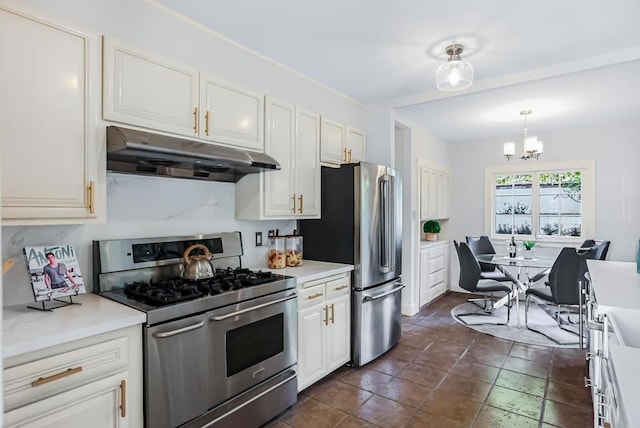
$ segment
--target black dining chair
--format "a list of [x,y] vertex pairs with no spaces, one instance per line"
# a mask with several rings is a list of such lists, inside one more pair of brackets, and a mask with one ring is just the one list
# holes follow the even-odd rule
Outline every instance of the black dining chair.
[[[606,260],[610,244],[610,241],[606,240],[602,240],[586,239],[577,250],[578,255],[584,259],[601,260]],[[582,263],[579,273],[579,281],[589,282],[587,263]]]
[[[485,254],[496,254],[494,247],[488,237],[483,235],[478,237],[466,236],[466,242],[474,255]],[[506,275],[496,268],[495,264],[479,262],[481,269],[481,279],[490,279],[498,281],[511,281]]]
[[[454,242],[457,246],[457,252],[460,265],[460,273],[459,286],[465,290],[474,294],[482,295],[484,304],[482,307],[484,313],[480,313],[474,312],[454,315],[464,323],[467,324],[461,317],[475,315],[491,315],[494,308],[494,294],[501,292],[509,294],[513,292],[513,284],[510,286],[498,281],[490,279],[482,279],[480,266],[474,255],[468,245],[463,242],[458,243]],[[510,318],[510,302],[507,303],[507,319],[506,323],[486,323],[493,324],[506,325]]]
[[[561,250],[549,273],[548,279],[545,284],[549,287],[532,287],[527,289],[525,293],[525,325],[527,329],[539,333],[560,344],[557,340],[541,331],[531,328],[528,324],[528,311],[531,299],[534,298],[556,306],[556,321],[559,327],[579,336],[579,343],[582,348],[583,333],[582,300],[579,274],[586,263],[585,259],[581,257],[573,247],[566,247]],[[571,308],[578,308],[579,317],[578,322],[578,333],[564,326],[572,323],[570,319]],[[562,321],[561,314],[563,305],[567,308],[567,322]]]

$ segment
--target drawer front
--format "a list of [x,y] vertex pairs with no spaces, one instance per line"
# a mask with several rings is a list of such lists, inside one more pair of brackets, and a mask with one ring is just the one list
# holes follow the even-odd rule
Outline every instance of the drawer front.
[[3,371],[4,397],[5,410],[10,410],[48,397],[70,389],[115,372],[127,367],[129,358],[128,353],[128,337],[122,337],[93,345],[8,368]]
[[313,306],[317,304],[324,303],[326,296],[325,289],[325,285],[326,284],[322,283],[317,285],[303,289],[298,291],[298,310]]
[[430,274],[430,278],[429,283],[431,288],[444,282],[444,270],[440,270],[440,271]]
[[429,289],[429,300],[432,300],[445,292],[445,288],[444,283],[441,283]]
[[434,258],[440,256],[444,256],[445,245],[440,245],[429,249],[430,257],[430,258]]
[[326,284],[326,291],[328,299],[344,295],[349,294],[351,289],[351,285],[350,276],[348,275],[341,278],[329,281]]
[[429,262],[429,271],[431,272],[435,272],[443,269],[444,265],[444,255],[440,255],[442,256],[434,257],[436,258],[430,257]]

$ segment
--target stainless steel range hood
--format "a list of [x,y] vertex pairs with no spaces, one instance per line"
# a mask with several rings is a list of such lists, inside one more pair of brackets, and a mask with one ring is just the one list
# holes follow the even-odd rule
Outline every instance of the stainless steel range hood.
[[266,154],[247,151],[223,146],[184,139],[113,126],[107,126],[107,169],[114,172],[204,180],[230,182],[235,183],[247,174],[280,169],[278,162]]

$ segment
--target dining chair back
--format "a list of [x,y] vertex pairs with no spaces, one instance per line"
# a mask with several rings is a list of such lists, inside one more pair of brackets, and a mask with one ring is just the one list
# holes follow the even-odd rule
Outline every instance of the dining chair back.
[[548,282],[553,298],[553,303],[560,305],[576,305],[580,304],[579,274],[581,266],[584,262],[578,254],[575,248],[569,247],[564,247],[561,251],[553,265],[549,274]]
[[[469,247],[474,255],[485,254],[497,254],[488,236],[483,235],[478,237],[470,236],[466,236],[466,242]],[[495,265],[488,263],[480,263],[481,270],[484,272],[491,272],[496,269]]]
[[469,247],[463,242],[458,244],[457,250],[460,266],[460,273],[459,286],[464,289],[471,292],[475,292],[481,276],[481,269],[479,264]]
[[607,255],[610,244],[610,241],[606,240],[598,240],[588,239],[583,242],[577,252],[582,255],[585,259],[606,260]]

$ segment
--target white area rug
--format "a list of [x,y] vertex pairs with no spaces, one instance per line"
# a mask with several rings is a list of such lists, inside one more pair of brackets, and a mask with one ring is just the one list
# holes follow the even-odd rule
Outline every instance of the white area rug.
[[[507,340],[537,345],[577,348],[579,344],[578,329],[578,314],[571,314],[571,321],[577,324],[563,325],[563,327],[571,329],[575,334],[560,328],[555,320],[555,307],[537,304],[532,301],[529,308],[528,315],[529,320],[528,324],[530,328],[543,332],[545,335],[527,329],[524,324],[524,301],[520,301],[520,328],[517,327],[515,303],[511,309],[511,318],[508,325],[496,325],[496,323],[505,323],[507,318],[507,310],[506,306],[496,309],[489,315],[483,315],[482,309],[473,303],[467,302],[452,308],[451,314],[459,323],[474,330]],[[479,315],[468,315],[457,318],[457,314],[477,313]],[[563,320],[567,321],[567,314],[562,314]],[[552,340],[544,335],[551,337],[557,341]]]

